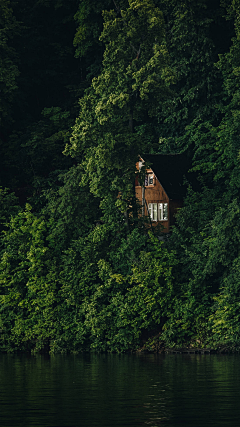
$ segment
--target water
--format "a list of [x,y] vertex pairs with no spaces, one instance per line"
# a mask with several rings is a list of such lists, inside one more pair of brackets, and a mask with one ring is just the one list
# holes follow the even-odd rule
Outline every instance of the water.
[[0,427],[93,427],[118,427],[156,426],[181,427],[240,427],[240,355],[165,355],[106,355],[86,354],[74,356],[32,356],[0,355]]

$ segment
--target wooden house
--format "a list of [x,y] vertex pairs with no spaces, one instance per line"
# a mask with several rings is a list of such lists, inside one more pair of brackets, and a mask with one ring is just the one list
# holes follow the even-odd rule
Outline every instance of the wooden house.
[[135,193],[142,207],[142,216],[148,216],[151,220],[152,225],[160,224],[164,227],[163,231],[167,233],[170,231],[170,227],[174,224],[176,211],[183,206],[183,199],[186,192],[186,188],[183,184],[183,178],[187,173],[190,166],[186,156],[179,154],[171,154],[167,155],[163,154],[152,155],[148,154],[140,158],[137,164],[137,171],[144,170],[144,178],[140,179],[141,173],[137,173],[137,177],[135,183]]

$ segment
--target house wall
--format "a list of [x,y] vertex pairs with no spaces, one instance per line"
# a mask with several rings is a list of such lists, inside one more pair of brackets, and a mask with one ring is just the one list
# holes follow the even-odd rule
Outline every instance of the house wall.
[[[153,185],[149,185],[145,187],[145,200],[147,204],[152,203],[168,203],[168,220],[158,221],[152,221],[152,225],[154,226],[158,224],[162,224],[164,228],[163,231],[167,233],[169,230],[171,220],[170,201],[164,189],[151,169],[150,169],[146,171],[149,174],[153,174],[154,176],[154,183]],[[138,183],[136,179],[135,191],[136,195],[136,196],[142,206],[143,203],[142,196],[142,188]],[[144,213],[147,217],[148,215],[147,209],[145,203],[144,209]]]
[[[152,169],[147,169],[146,171],[147,175],[153,175],[154,179],[153,184],[145,185],[144,195],[147,206],[151,203],[168,203],[168,220],[158,221],[152,221],[152,225],[155,226],[159,224],[163,225],[164,229],[163,231],[167,233],[170,231],[170,226],[174,225],[176,221],[176,217],[175,216],[179,208],[183,206],[183,199],[169,199],[167,194],[163,187],[154,173]],[[136,174],[135,188],[136,196],[139,201],[141,206],[143,203],[143,196],[142,192],[143,188],[139,185],[137,176]],[[147,209],[146,204],[144,204],[144,215],[149,216]],[[136,164],[136,169],[139,170],[139,163]]]

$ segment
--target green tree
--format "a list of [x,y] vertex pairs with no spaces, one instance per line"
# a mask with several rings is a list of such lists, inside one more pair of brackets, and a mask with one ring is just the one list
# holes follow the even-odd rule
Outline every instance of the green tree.
[[[219,1],[210,2],[206,0],[196,1],[159,0],[158,4],[164,14],[166,25],[166,34],[167,46],[171,60],[171,64],[176,76],[176,83],[173,88],[174,96],[166,101],[163,105],[159,105],[159,130],[163,137],[170,138],[165,142],[171,144],[172,149],[176,149],[176,144],[186,151],[186,147],[198,148],[202,142],[197,131],[199,125],[209,120],[213,123],[219,123],[222,115],[217,107],[222,97],[222,75],[214,65],[218,58],[218,54],[226,52],[231,42],[232,28],[223,18],[224,10],[220,5]],[[200,131],[204,134],[204,125]]]
[[15,216],[18,212],[20,208],[18,200],[14,194],[10,193],[8,189],[4,189],[0,187],[0,257],[1,255],[1,250],[4,249],[4,244],[2,240],[3,235],[3,231],[6,230],[7,224],[9,223],[11,216]]
[[164,25],[162,13],[154,5],[151,0],[145,0],[144,2],[130,1],[128,9],[104,12],[104,28],[100,38],[105,44],[102,74],[92,80],[92,85],[80,101],[80,114],[74,127],[71,142],[67,146],[65,152],[80,160],[85,172],[83,182],[88,183],[93,194],[101,198],[101,207],[105,215],[104,220],[109,222],[114,221],[114,217],[120,220],[118,211],[125,213],[125,219],[127,227],[131,217],[129,205],[134,206],[133,183],[135,171],[135,164],[138,155],[146,146],[135,130],[138,124],[144,123],[145,119],[154,115],[156,104],[167,97],[169,84],[174,80],[168,64],[168,56],[164,38]]
[[103,25],[103,21],[102,10],[109,10],[112,6],[112,0],[105,0],[103,3],[96,0],[87,1],[81,0],[79,2],[78,9],[74,17],[77,26],[73,44],[76,47],[75,56],[80,59],[81,75],[83,79],[87,79],[89,83],[91,83],[91,79],[99,74],[101,70],[104,49],[103,42],[99,40]]
[[47,226],[44,218],[38,217],[31,213],[31,208],[28,204],[25,210],[11,218],[8,228],[4,233],[3,241],[4,247],[0,264],[0,301],[1,307],[0,326],[1,330],[0,339],[1,349],[5,351],[22,350],[40,350],[49,345],[51,339],[56,336],[58,327],[57,316],[58,310],[57,305],[58,301],[57,294],[58,289],[56,261],[50,255],[45,240],[47,232]]

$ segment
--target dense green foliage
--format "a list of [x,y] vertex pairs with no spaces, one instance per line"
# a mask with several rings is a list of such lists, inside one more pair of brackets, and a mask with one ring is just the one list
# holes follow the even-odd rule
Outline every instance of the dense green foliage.
[[[7,351],[49,351],[56,352],[92,350],[125,351],[141,348],[155,349],[161,346],[186,345],[237,348],[240,344],[240,169],[240,79],[240,0],[117,0],[23,1],[0,0],[0,163],[0,349]],[[140,217],[134,189],[135,166],[139,153],[185,153],[190,158],[199,184],[189,186],[183,208],[179,211],[176,224],[167,240],[160,240],[161,230],[156,229],[149,233],[149,224]]]

